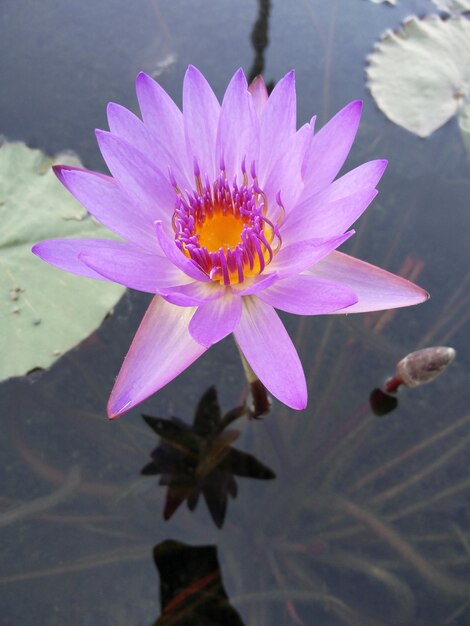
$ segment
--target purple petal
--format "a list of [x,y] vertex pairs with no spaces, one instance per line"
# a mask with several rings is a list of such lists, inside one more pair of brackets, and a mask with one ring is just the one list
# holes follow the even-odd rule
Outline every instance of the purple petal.
[[136,90],[140,108],[145,125],[153,135],[155,139],[154,149],[156,162],[161,163],[168,163],[182,188],[187,187],[193,179],[193,164],[188,157],[185,139],[183,116],[181,112],[162,87],[146,74],[140,73],[136,80]]
[[272,307],[253,296],[243,298],[243,310],[241,320],[234,332],[237,342],[255,374],[270,392],[283,403],[294,409],[305,409],[307,402],[307,390],[304,372],[295,348],[280,319]]
[[260,74],[249,84],[248,91],[251,93],[255,110],[258,116],[260,116],[268,100],[269,96],[264,79]]
[[219,164],[215,162],[215,152],[216,138],[220,112],[220,105],[210,86],[202,74],[194,67],[190,65],[185,76],[183,88],[183,110],[186,141],[189,154],[196,159],[203,177],[207,173],[210,179],[214,179],[219,170]]
[[364,164],[352,170],[320,191],[312,194],[303,193],[302,197],[298,203],[291,212],[287,216],[283,226],[291,225],[304,211],[321,210],[324,205],[329,204],[335,201],[352,196],[359,192],[364,192],[374,189],[378,183],[387,165],[387,160],[376,160]]
[[190,280],[185,274],[165,257],[144,253],[139,250],[134,249],[122,244],[114,246],[98,247],[80,253],[79,258],[88,266],[109,280],[113,281],[133,289],[155,294],[172,286],[180,284]]
[[114,103],[109,103],[107,107],[107,113],[108,123],[111,133],[125,140],[148,157],[152,159],[153,153],[152,138],[149,132],[141,120],[133,113],[124,107]]
[[357,192],[353,195],[326,204],[313,198],[298,205],[288,217],[280,229],[284,245],[288,245],[300,240],[324,237],[330,237],[339,232],[344,232],[360,217],[378,193],[376,189],[368,189]]
[[216,145],[216,168],[223,160],[229,181],[236,174],[240,174],[242,161],[245,157],[248,169],[252,161],[257,162],[259,147],[259,121],[254,109],[252,98],[248,91],[246,79],[242,69],[236,72],[228,86],[223,99],[218,127]]
[[73,167],[60,165],[54,167],[55,174],[72,195],[101,223],[122,237],[143,248],[155,251],[156,245],[155,231],[153,225],[154,217],[142,210],[141,206],[133,203],[133,201],[113,178],[97,173]]
[[157,221],[155,225],[157,237],[159,243],[165,256],[175,265],[191,278],[205,282],[209,282],[210,278],[195,264],[195,262],[185,256],[183,252],[177,247],[175,241],[168,236],[164,230],[161,221]]
[[207,348],[219,341],[234,331],[240,320],[242,312],[242,299],[228,292],[225,296],[200,306],[196,311],[189,325],[189,331],[191,335],[198,343]]
[[114,255],[130,248],[129,244],[110,240],[98,239],[66,239],[52,239],[41,242],[32,247],[32,252],[48,263],[65,271],[75,274],[99,280],[109,280],[101,274],[96,272],[79,258],[81,254],[87,251],[92,251],[96,249],[104,249],[108,248]]
[[354,194],[359,191],[370,188],[375,188],[379,182],[388,164],[388,160],[375,160],[363,164],[348,172],[340,178],[333,182],[325,191],[324,201],[330,201]]
[[[282,79],[276,85],[272,92],[260,118],[260,146],[258,166],[260,172],[269,172],[277,161],[285,154],[286,150],[296,132],[296,103],[295,80],[295,72],[291,71]],[[301,160],[297,164],[300,171]]]
[[196,281],[187,284],[181,285],[160,291],[160,294],[170,303],[180,306],[199,306],[223,296],[227,289],[218,283],[212,282],[204,282]]
[[355,231],[352,231],[335,237],[331,237],[324,239],[313,239],[294,243],[282,248],[271,263],[269,269],[277,273],[280,279],[285,278],[298,274],[310,268],[347,240]]
[[123,139],[106,132],[97,130],[96,134],[100,149],[111,173],[122,185],[135,201],[145,207],[147,214],[153,216],[153,220],[164,219],[171,227],[171,217],[175,203],[175,192],[169,180],[168,176],[163,174],[145,155]]
[[108,402],[108,417],[113,418],[129,410],[168,383],[196,360],[206,349],[193,340],[188,331],[189,322],[194,312],[192,308],[177,307],[168,303],[161,297],[155,295],[142,321],[125,358]]
[[328,279],[348,286],[354,291],[358,298],[358,302],[340,313],[354,313],[387,309],[408,306],[420,303],[428,299],[429,295],[426,291],[409,281],[375,266],[342,253],[335,251],[309,270],[310,274],[315,277]]
[[262,274],[245,280],[243,283],[231,285],[231,289],[234,294],[241,296],[251,295],[267,288],[280,279],[276,273],[271,273],[269,274]]
[[289,214],[290,210],[295,206],[298,199],[303,194],[304,186],[301,171],[301,164],[313,138],[313,124],[305,124],[288,143],[284,148],[284,154],[275,162],[270,171],[265,172],[261,172],[261,185],[267,196],[271,201],[268,216],[276,214],[277,208],[276,195],[280,192],[286,215]]
[[362,101],[353,101],[336,114],[314,137],[309,151],[306,157],[302,168],[305,180],[305,185],[309,195],[320,190],[330,184],[336,176],[347,158],[358,128],[362,109]]
[[358,300],[356,294],[349,288],[332,281],[318,279],[310,275],[298,275],[278,282],[271,287],[259,293],[258,297],[275,308],[294,314],[305,315],[317,315],[330,313],[355,304]]

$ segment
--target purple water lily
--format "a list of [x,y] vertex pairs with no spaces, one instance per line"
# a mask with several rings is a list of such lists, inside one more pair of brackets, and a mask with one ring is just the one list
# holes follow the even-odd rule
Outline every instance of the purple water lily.
[[334,181],[347,156],[359,125],[361,101],[351,102],[315,135],[313,120],[296,131],[296,101],[294,73],[290,72],[278,83],[269,97],[262,77],[248,87],[243,70],[236,71],[220,104],[202,74],[190,65],[183,85],[183,114],[157,83],[143,73],[136,78],[137,92],[143,121],[118,104],[108,104],[109,132],[97,131],[98,143],[112,177],[68,166],[56,166],[57,177],[94,217],[125,240],[59,239],[38,243],[32,250],[42,259],[66,271],[96,279],[113,281],[154,296],[123,363],[108,404],[108,416],[116,417],[154,393],[188,367],[212,345],[232,333],[256,375],[273,395],[292,408],[303,409],[307,403],[307,386],[298,354],[275,310],[304,315],[363,312],[411,305],[424,301],[428,294],[413,283],[335,250],[355,232],[349,229],[377,194],[376,186],[387,164],[382,160],[367,162]]

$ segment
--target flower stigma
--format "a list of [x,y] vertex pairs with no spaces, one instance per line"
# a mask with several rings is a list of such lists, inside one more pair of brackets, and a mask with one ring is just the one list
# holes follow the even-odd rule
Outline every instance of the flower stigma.
[[243,283],[246,278],[260,274],[271,261],[280,248],[281,242],[279,227],[284,216],[284,210],[279,193],[276,199],[279,210],[279,219],[275,225],[267,218],[268,204],[266,195],[259,185],[256,174],[255,163],[252,163],[249,176],[244,158],[241,165],[242,179],[239,183],[235,175],[231,185],[228,181],[223,160],[220,165],[220,172],[212,186],[207,175],[203,183],[198,163],[194,163],[195,190],[182,193],[170,171],[170,179],[177,195],[173,217],[173,226],[175,233],[175,243],[184,254],[195,262],[211,279],[227,286],[233,284]]

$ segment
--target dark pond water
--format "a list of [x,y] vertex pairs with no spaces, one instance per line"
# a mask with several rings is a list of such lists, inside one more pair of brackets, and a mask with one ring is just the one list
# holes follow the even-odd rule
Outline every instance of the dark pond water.
[[[181,376],[130,413],[110,423],[105,416],[105,404],[115,376],[150,298],[143,294],[128,292],[98,332],[57,362],[50,371],[0,385],[1,458],[0,531],[2,554],[0,574],[0,624],[95,625],[243,624],[249,626],[317,625],[390,626],[409,624],[427,626],[468,624],[470,552],[468,452],[469,432],[468,332],[468,233],[469,163],[454,119],[425,141],[388,122],[375,106],[365,86],[365,59],[379,35],[412,12],[422,15],[434,9],[429,0],[399,2],[397,8],[361,0],[200,0],[97,0],[85,3],[68,0],[2,0],[0,7],[0,133],[52,154],[63,149],[74,149],[89,168],[103,169],[92,129],[105,126],[105,105],[111,100],[137,110],[133,81],[139,69],[152,73],[179,104],[182,78],[188,62],[200,67],[220,97],[235,68],[263,70],[267,81],[276,81],[292,67],[297,71],[299,124],[318,112],[322,124],[352,98],[364,98],[365,107],[359,135],[347,164],[348,169],[373,158],[387,157],[390,162],[377,199],[357,225],[358,235],[343,248],[352,254],[414,279],[433,295],[426,305],[383,314],[305,318],[282,316],[299,350],[309,380],[309,409],[297,414],[276,402],[264,420],[239,419],[234,426],[241,434],[233,446],[257,458],[247,464],[256,477],[270,468],[277,478],[269,480],[238,478],[238,496],[230,499],[223,528],[217,527],[202,500],[194,513],[183,504],[168,522],[163,520],[166,492],[155,476],[140,476],[159,440],[139,415],[178,416],[190,425],[203,392],[215,384],[223,413],[238,405],[246,392],[242,369],[231,338],[215,346]],[[395,363],[412,350],[431,345],[452,345],[459,354],[449,370],[431,385],[400,393],[398,408],[379,419],[369,410],[369,393],[393,373]],[[216,518],[221,516],[224,489],[234,488],[227,474],[205,487]],[[258,23],[258,51],[252,45],[253,26],[264,9],[266,18]],[[269,45],[263,50],[263,24],[268,27]],[[228,471],[243,465],[239,456]]]

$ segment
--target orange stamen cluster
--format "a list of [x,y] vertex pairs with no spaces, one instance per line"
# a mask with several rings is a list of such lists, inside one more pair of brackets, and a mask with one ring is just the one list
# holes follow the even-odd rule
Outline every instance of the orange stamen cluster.
[[278,227],[284,213],[279,194],[277,200],[280,212],[279,222],[275,225],[266,217],[268,205],[266,196],[258,184],[254,163],[251,168],[251,182],[243,160],[241,167],[243,180],[239,186],[236,176],[230,186],[222,163],[220,173],[211,186],[208,176],[203,184],[198,166],[195,164],[195,177],[196,189],[183,195],[173,180],[177,197],[173,221],[176,245],[190,258],[213,280],[226,285],[243,283],[245,278],[260,274],[271,261],[281,244]]

